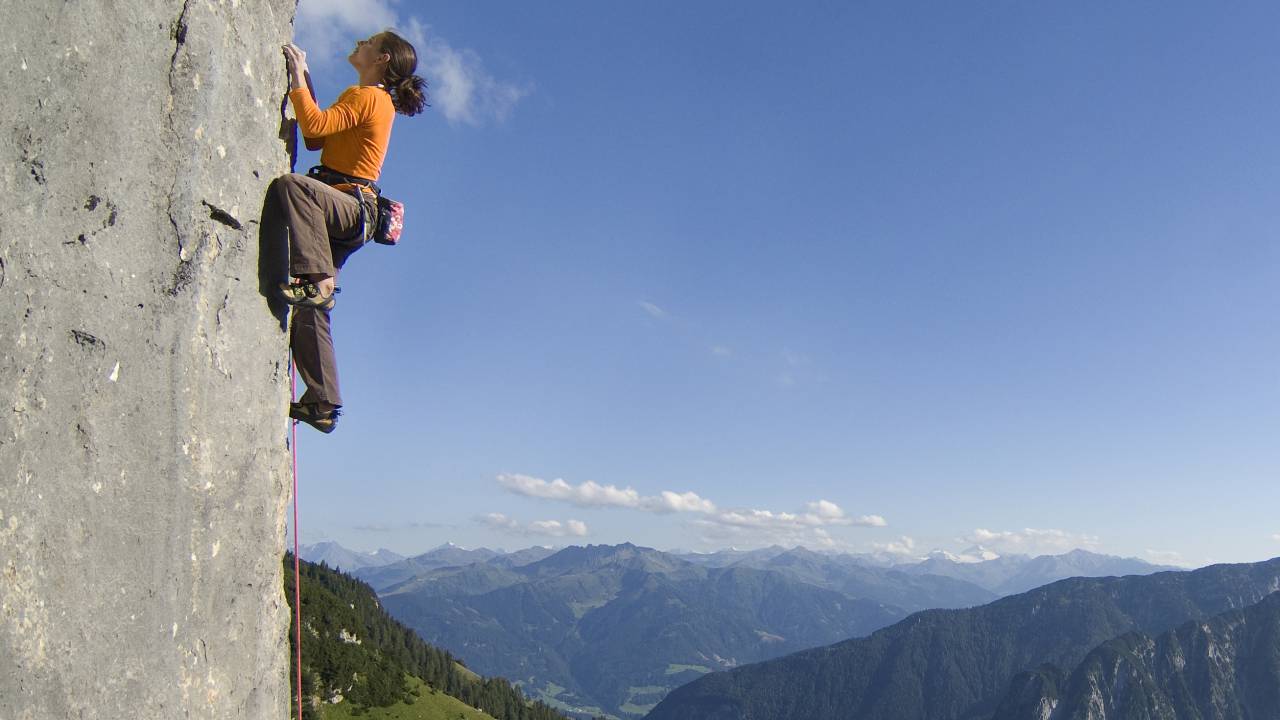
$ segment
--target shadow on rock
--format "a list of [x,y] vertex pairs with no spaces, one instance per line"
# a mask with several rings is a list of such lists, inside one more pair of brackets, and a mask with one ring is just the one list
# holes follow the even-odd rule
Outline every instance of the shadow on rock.
[[275,179],[269,185],[264,201],[259,228],[259,292],[264,296],[272,313],[278,320],[282,331],[287,330],[289,306],[281,299],[276,291],[278,285],[289,281],[288,229],[283,219]]

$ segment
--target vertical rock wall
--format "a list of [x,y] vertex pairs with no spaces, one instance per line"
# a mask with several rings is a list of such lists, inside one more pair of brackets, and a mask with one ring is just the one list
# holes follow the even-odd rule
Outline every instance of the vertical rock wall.
[[282,595],[280,558],[288,496],[286,335],[260,292],[259,218],[267,183],[289,167],[280,118],[285,79],[280,46],[290,39],[294,0],[44,0],[2,3],[0,14],[0,351],[0,719],[113,718],[285,718],[288,713],[287,606]]

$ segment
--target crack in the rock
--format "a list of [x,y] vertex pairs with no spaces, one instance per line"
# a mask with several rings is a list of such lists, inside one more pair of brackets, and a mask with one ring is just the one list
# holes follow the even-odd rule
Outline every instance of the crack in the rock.
[[203,204],[210,209],[210,217],[214,220],[230,227],[236,230],[243,230],[243,224],[228,212],[206,201],[201,200]]
[[[175,45],[170,61],[169,76],[169,101],[167,111],[167,121],[170,133],[175,142],[175,146],[181,146],[176,141],[181,137],[176,126],[174,101],[177,94],[176,79],[182,49],[185,44],[188,30],[187,16],[190,9],[191,0],[184,0],[182,9],[171,30]],[[179,182],[178,171],[175,171],[167,196],[166,213],[173,229],[178,245],[179,263],[171,286],[165,292],[171,296],[176,296],[191,280],[194,274],[189,260],[182,258],[185,247],[184,236],[181,226],[174,213],[174,198]]]
[[174,51],[171,57],[171,68],[176,65],[178,53],[186,41],[186,35],[188,28],[186,20],[190,4],[190,0],[185,0],[181,11],[171,30],[171,35],[175,42],[175,46]]

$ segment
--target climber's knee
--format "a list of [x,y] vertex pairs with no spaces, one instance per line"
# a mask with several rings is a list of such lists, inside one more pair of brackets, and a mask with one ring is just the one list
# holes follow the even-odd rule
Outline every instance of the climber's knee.
[[272,189],[282,201],[295,196],[302,188],[301,175],[294,173],[290,173],[277,177],[272,183]]
[[275,178],[272,182],[272,189],[278,193],[284,193],[294,182],[294,173],[288,173]]

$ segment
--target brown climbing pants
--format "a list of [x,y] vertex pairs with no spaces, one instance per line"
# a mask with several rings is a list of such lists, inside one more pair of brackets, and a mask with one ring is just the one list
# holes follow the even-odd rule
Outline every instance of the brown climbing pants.
[[[363,237],[359,237],[360,210],[355,197],[307,176],[291,173],[274,180],[272,190],[276,195],[276,205],[289,232],[290,271],[292,275],[321,274],[335,277],[350,255],[363,246]],[[330,311],[303,307],[293,307],[290,342],[295,364],[307,388],[300,401],[304,403],[324,402],[337,406],[342,406],[331,330]],[[366,199],[366,209],[371,217],[376,217],[376,200]]]

